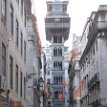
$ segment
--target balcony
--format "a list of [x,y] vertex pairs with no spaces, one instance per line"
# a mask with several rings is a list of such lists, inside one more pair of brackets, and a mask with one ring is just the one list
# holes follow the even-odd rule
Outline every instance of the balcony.
[[96,73],[88,83],[88,89],[91,89],[94,85],[100,81],[99,77],[99,73]]
[[67,14],[67,12],[57,12],[59,13],[53,12],[49,12],[45,15],[48,17],[58,16],[62,17],[61,16],[63,17],[64,15],[65,17],[70,15]]
[[53,98],[52,100],[52,104],[55,106],[62,107],[64,106],[65,100],[64,99],[62,100]]
[[53,28],[70,28],[70,23],[45,23],[45,27],[50,29]]
[[91,94],[90,96],[89,103],[90,104],[97,101],[101,99],[100,94],[97,90],[96,92]]
[[48,83],[48,86],[51,86],[53,89],[58,90],[56,89],[61,90],[65,87],[63,86],[65,85],[61,84],[49,83]]
[[52,75],[64,75],[65,74],[64,69],[57,69],[53,68],[52,71]]
[[56,91],[63,91],[64,89],[64,85],[56,85],[58,86],[54,85],[51,85],[53,90]]
[[59,34],[63,36],[65,41],[67,40],[69,36],[70,24],[70,18],[69,17],[67,18],[46,18],[45,21],[46,37],[46,39],[50,41],[51,41],[52,38],[54,34],[59,33],[61,33]]
[[92,23],[89,28],[89,33],[88,38],[89,38],[95,35],[96,36],[95,34],[99,31],[100,31],[104,30],[102,31],[107,30],[107,21],[96,21]]
[[54,84],[56,83],[52,84],[52,86],[55,90],[57,88],[62,90],[64,87],[64,85],[62,84]]
[[98,30],[107,30],[107,21],[99,21],[98,20],[97,25]]
[[52,98],[53,103],[54,102],[61,101],[59,102],[64,102],[66,100],[63,98],[64,99]]
[[[80,60],[82,61],[82,60],[85,55],[86,54],[90,51],[90,47],[91,48],[94,41],[98,34],[98,32],[104,31],[102,32],[107,31],[107,21],[94,21],[90,24],[89,28],[89,32],[87,37],[88,39],[88,40],[87,44],[83,53]],[[102,35],[98,35],[100,36],[98,37],[105,36],[101,34]]]
[[48,28],[70,28],[70,18],[69,17],[65,18],[59,18],[61,17],[57,18],[46,18],[45,21],[45,27]]
[[64,56],[53,56],[52,59],[56,61],[56,60],[61,61],[64,59]]

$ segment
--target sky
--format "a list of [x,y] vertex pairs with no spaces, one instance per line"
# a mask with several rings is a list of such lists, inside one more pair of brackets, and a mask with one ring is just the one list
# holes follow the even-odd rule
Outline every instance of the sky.
[[[70,30],[69,39],[70,40],[66,41],[65,45],[70,47],[68,48],[71,49],[72,47],[72,40],[73,34],[76,34],[77,36],[81,36],[85,25],[87,19],[90,15],[92,11],[97,11],[98,7],[103,4],[103,5],[107,5],[107,0],[68,0],[69,2],[68,9],[68,13],[71,18],[71,26]],[[43,46],[44,46],[49,43],[46,41],[45,28],[45,23],[44,19],[46,16],[46,12],[47,8],[46,5],[46,1],[49,1],[47,0],[32,0],[32,5],[33,3],[32,10],[34,14],[35,14],[37,18],[38,24],[39,33],[42,45]],[[64,0],[59,0],[62,1]]]

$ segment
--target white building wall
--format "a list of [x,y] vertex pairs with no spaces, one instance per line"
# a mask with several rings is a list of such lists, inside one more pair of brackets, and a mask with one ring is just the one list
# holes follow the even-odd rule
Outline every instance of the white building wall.
[[[81,91],[81,97],[82,100],[83,102],[81,106],[82,107],[84,107],[84,105],[88,107],[92,107],[94,101],[97,100],[98,100],[99,103],[101,107],[106,107],[107,105],[107,93],[106,95],[107,91],[106,90],[107,88],[105,84],[106,84],[106,80],[107,72],[106,74],[107,66],[106,68],[107,57],[106,59],[107,53],[107,47],[106,43],[107,39],[106,34],[106,30],[104,33],[103,28],[104,26],[103,22],[106,23],[107,14],[105,10],[104,12],[103,9],[107,8],[107,6],[100,6],[99,9],[101,9],[103,12],[100,13],[99,11],[97,12],[98,16],[96,18],[97,22],[100,23],[100,28],[101,26],[102,30],[95,35],[93,36],[96,36],[93,42],[92,43],[91,47],[86,47],[91,49],[87,52],[82,60],[81,67],[82,67],[81,72],[81,80],[84,80],[83,85],[82,83],[83,87]],[[87,96],[89,94],[89,99],[88,101],[90,102],[87,102],[83,99],[82,98],[83,98]],[[98,86],[98,82],[96,82],[96,78],[95,77],[96,74],[98,74],[97,81],[99,81],[100,86],[99,84]],[[91,86],[94,82],[93,88],[92,88],[91,87]],[[94,28],[94,26],[92,26],[93,28],[90,29],[92,29]],[[91,104],[90,106],[87,104]],[[90,88],[92,89],[93,90],[90,90]],[[90,94],[88,93],[89,90]],[[97,27],[96,25],[95,28],[96,27]],[[99,21],[101,22],[98,22]],[[96,87],[97,86],[99,87]]]
[[[7,80],[7,86],[9,91],[10,89],[9,94],[9,102],[14,101],[21,101],[22,105],[23,106],[25,107],[26,106],[25,91],[25,87],[24,83],[25,85],[26,69],[26,61],[24,61],[24,40],[26,43],[26,38],[27,34],[26,33],[26,29],[24,23],[24,10],[27,8],[30,12],[30,5],[31,7],[30,0],[24,1],[26,0],[23,1],[23,17],[21,17],[20,9],[21,9],[20,7],[21,3],[19,3],[19,8],[16,2],[16,0],[8,0],[7,3],[6,8],[7,8],[6,12],[7,17],[6,21],[7,19],[7,24],[8,44],[9,42],[8,47],[8,59],[7,64],[8,62]],[[13,87],[11,90],[10,85],[10,75],[11,77],[10,72],[10,55],[13,59],[13,78],[12,76],[13,80]],[[12,23],[10,23],[10,5],[12,5],[13,9],[13,36],[10,32],[10,30]],[[17,48],[16,41],[16,20],[18,21],[19,25],[19,32],[18,30],[19,36],[19,45]],[[16,92],[16,65],[18,66],[18,92]],[[23,35],[22,46],[23,44],[22,51],[22,56],[21,53],[21,31]],[[21,94],[21,71],[22,73],[22,97]],[[28,10],[26,14],[29,16],[28,12]],[[28,2],[29,1],[29,4],[27,4]]]
[[[7,28],[7,20],[5,20],[9,17],[7,16],[8,10],[7,12],[8,7],[8,3],[6,3],[7,7],[6,5],[6,17],[3,16],[2,9],[2,0],[0,2],[0,89],[3,89],[4,92],[2,93],[1,91],[0,98],[0,106],[2,106],[3,107],[4,103],[5,105],[7,101],[6,96],[7,92],[6,94],[8,88],[7,87],[7,79],[8,65],[8,36],[9,36],[7,32],[8,31]],[[6,50],[4,51],[6,51],[5,56],[5,63],[4,67],[5,69],[6,75],[4,75],[3,69],[2,65],[3,67],[3,62],[2,58],[3,50],[2,51],[3,44]],[[5,106],[7,106],[6,104]]]
[[39,82],[40,76],[40,66],[38,58],[41,57],[38,53],[39,53],[38,46],[36,40],[36,35],[34,30],[35,28],[34,29],[34,24],[32,19],[30,19],[28,23],[28,29],[27,44],[27,63],[26,61],[27,69],[27,88],[26,86],[27,90],[26,88],[27,98],[27,107],[30,107],[32,105],[39,107],[40,105],[40,93],[38,89]]

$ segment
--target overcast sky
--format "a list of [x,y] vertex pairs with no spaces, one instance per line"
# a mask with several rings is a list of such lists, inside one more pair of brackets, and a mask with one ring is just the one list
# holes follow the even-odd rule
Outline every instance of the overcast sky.
[[[69,39],[66,43],[66,45],[70,47],[71,49],[72,43],[72,36],[74,33],[78,36],[81,36],[83,31],[83,29],[87,19],[87,17],[89,17],[92,11],[97,11],[98,7],[98,6],[102,4],[107,5],[107,0],[69,0],[68,11],[68,13],[71,18],[71,27],[70,32]],[[33,11],[36,15],[38,23],[39,32],[42,44],[42,46],[46,46],[44,45],[48,42],[46,42],[45,31],[45,26],[44,19],[46,15],[46,0],[32,0],[33,4]]]

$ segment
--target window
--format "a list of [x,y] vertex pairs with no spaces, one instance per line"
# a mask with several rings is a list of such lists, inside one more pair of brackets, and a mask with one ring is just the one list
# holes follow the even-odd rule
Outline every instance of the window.
[[50,105],[52,104],[50,103],[52,102],[48,101],[48,105],[51,107]]
[[18,65],[16,65],[16,91],[18,94]]
[[64,98],[63,91],[55,91],[54,94],[54,98],[57,99],[63,99]]
[[49,78],[47,82],[48,82],[49,85],[51,83]]
[[23,53],[23,35],[21,31],[21,37],[20,41],[21,45],[21,56]]
[[21,0],[21,16],[23,16],[23,0]]
[[24,61],[26,61],[26,42],[24,40]]
[[26,27],[26,10],[24,10],[24,24]]
[[53,41],[55,43],[62,43],[62,36],[54,36]]
[[62,82],[63,79],[62,76],[55,76],[54,79],[54,84],[62,84],[63,80]]
[[23,86],[22,82],[23,84],[22,77],[22,72],[20,72],[20,95],[22,98],[22,84]]
[[93,55],[95,55],[95,45],[93,43],[92,52],[93,50]]
[[54,49],[53,52],[54,56],[57,56],[57,49]]
[[47,71],[47,75],[50,75],[50,71]]
[[67,5],[65,4],[63,4],[63,12],[66,12],[67,10]]
[[10,5],[10,31],[13,36],[13,30],[14,32],[13,28],[14,30],[14,24],[13,26],[14,22],[13,19],[14,21],[13,11],[13,7],[14,6]]
[[92,49],[90,52],[90,59],[92,59]]
[[51,89],[52,88],[48,87],[48,94],[49,92],[48,98],[50,98],[51,94]]
[[26,78],[24,76],[24,100],[26,96]]
[[19,5],[19,0],[16,0],[18,7]]
[[2,14],[6,19],[6,0],[2,0]]
[[10,58],[10,88],[13,89],[13,59],[11,55]]
[[57,51],[57,56],[62,56],[62,49],[58,48]]
[[6,75],[6,48],[4,44],[2,42],[2,72],[5,77]]
[[17,20],[16,21],[16,45],[19,46],[19,24]]
[[57,99],[58,99],[58,91],[55,91],[54,94],[54,98]]
[[102,13],[100,17],[101,17],[101,21],[105,21],[105,13]]
[[58,43],[62,43],[62,37],[60,36],[58,36]]
[[62,10],[62,8],[60,4],[57,4],[53,5],[53,9],[52,7],[53,12],[55,12],[57,14],[61,12]]
[[57,36],[54,36],[54,43],[57,43]]
[[88,59],[88,64],[90,64],[90,54],[89,52]]
[[62,70],[62,62],[55,61],[53,67],[54,65],[54,69],[61,70]]
[[95,43],[96,47],[96,51],[98,51],[98,44],[97,39]]
[[62,49],[59,49],[59,56],[62,56]]
[[62,49],[60,48],[55,48],[53,51],[54,56],[62,56]]

